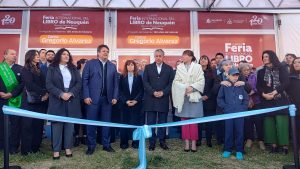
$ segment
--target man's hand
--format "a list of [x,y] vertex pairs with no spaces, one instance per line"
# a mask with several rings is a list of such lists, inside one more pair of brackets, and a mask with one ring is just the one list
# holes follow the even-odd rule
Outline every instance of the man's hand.
[[41,100],[44,101],[48,100],[49,94],[47,92],[42,98]]
[[5,94],[1,97],[5,99],[10,99],[12,96],[12,94],[10,93],[3,93]]
[[84,98],[84,103],[88,105],[91,105],[92,103],[92,99],[90,98],[86,98],[85,100]]
[[112,99],[112,105],[115,105],[117,103],[117,99]]
[[61,97],[64,101],[68,101],[72,95],[69,93],[63,93],[61,96]]

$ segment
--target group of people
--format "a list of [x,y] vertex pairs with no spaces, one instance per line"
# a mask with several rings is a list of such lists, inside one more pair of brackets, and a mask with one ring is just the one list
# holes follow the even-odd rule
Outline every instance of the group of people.
[[[97,48],[97,58],[90,60],[82,59],[77,62],[77,67],[73,63],[72,56],[68,49],[63,48],[55,52],[51,50],[30,50],[25,53],[25,66],[16,65],[16,51],[12,49],[7,49],[4,54],[4,59],[0,66],[0,107],[7,105],[41,113],[70,117],[109,122],[115,120],[114,112],[119,112],[119,122],[125,124],[140,125],[147,124],[166,123],[171,104],[174,119],[185,120],[220,114],[225,114],[279,106],[295,103],[299,111],[300,105],[299,91],[300,75],[300,58],[288,53],[284,62],[280,62],[275,52],[270,50],[263,51],[262,58],[263,66],[256,69],[250,64],[242,60],[236,68],[231,60],[226,59],[222,53],[218,53],[211,59],[205,55],[201,56],[198,62],[192,50],[185,50],[182,55],[182,59],[178,61],[175,70],[169,65],[164,62],[164,52],[161,48],[154,51],[154,63],[142,67],[134,60],[126,60],[123,72],[118,72],[115,61],[109,61],[109,46],[100,44]],[[245,148],[251,148],[256,137],[254,133],[256,133],[260,149],[265,150],[265,144],[269,144],[272,153],[279,152],[279,147],[284,153],[288,154],[289,136],[289,118],[287,110],[260,115],[202,124],[182,125],[181,130],[181,136],[185,143],[183,151],[188,152],[197,152],[197,146],[201,146],[202,136],[202,129],[205,129],[207,147],[212,147],[212,135],[215,134],[218,144],[224,144],[223,158],[229,158],[235,149],[236,153],[236,159],[243,160]],[[82,125],[51,121],[53,160],[59,160],[61,149],[65,149],[65,157],[72,157],[72,147],[79,144],[80,140],[87,145],[86,155],[92,155],[95,151],[97,142],[101,142],[104,151],[111,152],[116,151],[110,146],[116,131],[109,127],[98,127],[90,125]],[[22,155],[38,152],[42,141],[44,120],[15,116],[10,116],[10,154],[17,154],[20,148]],[[155,151],[157,138],[159,139],[159,145],[164,151],[169,149],[166,140],[166,128],[159,128],[152,131],[152,136],[149,140],[149,151]],[[125,149],[129,148],[132,135],[132,129],[120,128],[120,148]],[[3,114],[1,108],[0,117],[0,149],[3,149]],[[138,148],[139,141],[131,141],[131,148]],[[300,115],[296,123],[300,128]]]

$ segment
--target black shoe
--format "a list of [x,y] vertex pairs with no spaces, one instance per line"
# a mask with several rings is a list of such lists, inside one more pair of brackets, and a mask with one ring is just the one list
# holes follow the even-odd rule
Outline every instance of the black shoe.
[[103,147],[103,150],[107,152],[115,152],[115,150],[110,146],[108,147]]
[[155,145],[150,145],[149,147],[149,151],[154,151],[155,149]]
[[283,152],[286,156],[288,153],[288,148],[283,148]]
[[95,149],[96,148],[88,148],[86,152],[86,155],[92,155],[94,153]]
[[120,145],[120,148],[124,150],[129,148],[129,145],[127,144],[122,144],[124,145]]
[[164,150],[168,150],[169,149],[167,145],[165,144],[167,143],[160,143],[160,147]]
[[17,150],[12,150],[8,153],[11,155],[14,155],[19,153],[19,151]]
[[76,135],[74,143],[74,147],[78,147],[80,144],[80,138],[81,137],[77,136]]
[[139,145],[137,144],[132,144],[132,148],[137,149],[139,148]]
[[270,153],[278,153],[279,152],[278,147],[272,147]]
[[202,144],[200,140],[198,140],[196,144],[196,146],[201,146]]
[[53,155],[53,160],[59,160],[60,158],[60,156],[54,157]]
[[69,158],[73,157],[72,153],[70,154],[69,154],[64,155],[68,158]]
[[211,141],[208,141],[207,144],[207,146],[211,148],[212,146],[212,145]]

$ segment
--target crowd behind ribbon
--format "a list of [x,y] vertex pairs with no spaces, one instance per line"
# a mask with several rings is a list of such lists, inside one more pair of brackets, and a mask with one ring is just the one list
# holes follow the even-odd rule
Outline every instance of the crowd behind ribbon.
[[[174,69],[164,62],[165,53],[161,48],[154,51],[154,63],[146,65],[138,60],[126,60],[122,73],[118,71],[115,60],[109,60],[109,47],[105,45],[98,45],[97,50],[97,58],[89,60],[80,59],[75,67],[70,50],[63,48],[56,51],[43,49],[39,50],[30,50],[26,52],[24,66],[16,64],[17,54],[14,49],[7,49],[4,54],[4,59],[0,66],[0,107],[7,105],[31,111],[69,117],[136,125],[166,123],[171,106],[173,121],[184,120],[201,117],[274,107],[291,104],[296,104],[299,113],[300,103],[300,58],[292,54],[287,54],[284,61],[280,62],[275,52],[270,50],[263,51],[261,56],[262,66],[255,68],[249,63],[242,61],[236,66],[220,52],[213,57],[203,56],[197,61],[192,50],[185,50],[182,54],[182,58],[178,60]],[[191,124],[175,128],[184,142],[183,152],[197,152],[197,148],[202,144],[202,131],[205,130],[206,146],[211,147],[215,144],[224,145],[222,157],[229,158],[234,151],[237,160],[243,160],[245,151],[252,147],[256,139],[260,149],[264,151],[268,148],[271,153],[279,153],[288,154],[290,138],[288,109],[268,114],[201,124]],[[111,153],[115,152],[111,145],[119,136],[121,149],[138,148],[139,141],[132,141],[132,129],[89,126],[59,122],[51,122],[51,138],[54,161],[60,159],[60,154],[63,149],[66,157],[72,158],[72,148],[84,143],[87,147],[86,155],[94,154],[97,144],[101,144],[104,151]],[[10,116],[9,150],[11,155],[19,153],[23,155],[39,152],[44,135],[44,120],[15,116]],[[155,151],[157,139],[159,140],[159,147],[164,150],[169,150],[166,140],[166,128],[153,129],[153,134],[149,141],[149,151]],[[3,113],[0,109],[0,149],[3,149]],[[297,128],[300,128],[300,115],[297,115]],[[212,142],[214,134],[217,142]]]

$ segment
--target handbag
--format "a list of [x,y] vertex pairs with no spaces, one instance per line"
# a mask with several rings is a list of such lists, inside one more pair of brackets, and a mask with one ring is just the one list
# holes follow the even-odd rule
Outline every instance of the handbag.
[[40,103],[42,102],[42,96],[35,92],[30,92],[26,90],[27,96],[27,102],[31,104]]

